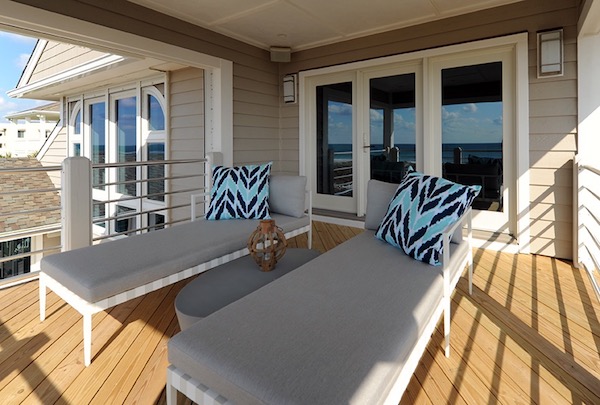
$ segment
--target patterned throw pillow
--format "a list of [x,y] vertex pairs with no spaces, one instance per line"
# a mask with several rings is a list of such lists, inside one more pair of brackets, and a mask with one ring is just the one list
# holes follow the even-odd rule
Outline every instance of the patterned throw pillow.
[[250,165],[238,167],[230,167],[217,166],[213,168],[213,182],[209,207],[206,214],[206,219],[212,220],[229,219],[270,219],[268,202],[269,192],[269,179],[272,162],[261,165]]
[[464,186],[439,177],[430,176],[417,172],[407,174],[398,188],[376,233],[376,238],[380,239],[402,249],[407,255],[432,265],[440,265],[442,257],[442,232],[449,226],[456,222],[471,204],[479,192],[481,186]]

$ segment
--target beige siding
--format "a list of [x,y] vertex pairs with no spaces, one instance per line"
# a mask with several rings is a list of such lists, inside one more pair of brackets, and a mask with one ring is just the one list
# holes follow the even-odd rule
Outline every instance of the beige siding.
[[[63,126],[43,156],[39,157],[40,161],[43,166],[59,166],[67,156],[67,127]],[[61,187],[61,175],[60,171],[49,171],[49,176],[56,187]]]
[[234,137],[234,164],[255,164],[273,161],[273,171],[280,171],[281,165],[279,158],[280,143],[279,134],[280,123],[279,118],[279,108],[278,77],[276,67],[269,65],[257,67],[252,67],[244,64],[236,63],[234,67],[234,81],[233,85],[234,109],[233,123]]
[[530,188],[531,252],[564,258],[572,258],[573,178],[573,158],[576,152],[577,120],[577,94],[576,21],[571,17],[571,10],[565,10],[563,24],[564,29],[565,73],[562,77],[554,78],[536,79],[536,46],[535,35],[531,35],[529,44],[530,86],[530,163],[531,171]]
[[[205,139],[204,128],[204,73],[202,69],[189,68],[175,71],[170,74],[169,85],[170,134],[169,141],[170,159],[202,159],[205,155],[204,143]],[[203,164],[187,164],[183,165],[174,165],[171,170],[171,175],[175,176],[195,174],[203,172]],[[173,180],[170,185],[172,191],[187,189],[194,187],[203,187],[203,178],[189,178],[178,180]],[[171,205],[190,204],[190,192],[173,195]],[[178,220],[190,217],[190,213],[188,208],[173,210],[171,220]]]
[[51,41],[49,41],[46,45],[28,83],[33,83],[91,61],[108,54],[79,46]]

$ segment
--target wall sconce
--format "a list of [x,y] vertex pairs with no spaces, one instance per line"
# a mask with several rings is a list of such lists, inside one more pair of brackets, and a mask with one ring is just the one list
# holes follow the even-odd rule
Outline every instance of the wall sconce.
[[297,75],[295,74],[289,74],[284,76],[283,81],[283,99],[284,103],[295,103],[297,100],[297,89],[296,85]]
[[541,32],[537,32],[538,50],[537,54],[538,58],[538,71],[537,76],[538,78],[559,76],[563,76],[563,28],[554,30]]

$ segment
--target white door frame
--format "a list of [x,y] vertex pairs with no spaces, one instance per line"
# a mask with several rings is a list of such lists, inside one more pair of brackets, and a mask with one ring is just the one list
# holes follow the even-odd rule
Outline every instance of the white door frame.
[[[515,131],[514,157],[515,161],[514,174],[516,186],[512,196],[515,208],[510,218],[514,226],[513,233],[519,245],[519,252],[529,253],[530,233],[529,228],[530,224],[529,211],[530,196],[529,185],[529,106],[528,47],[528,33],[507,36],[433,49],[357,62],[300,72],[299,77],[300,92],[299,99],[299,153],[300,173],[312,179],[313,162],[310,158],[310,137],[311,115],[315,105],[314,101],[309,98],[314,77],[334,73],[363,70],[380,67],[396,63],[421,61],[424,72],[428,72],[430,59],[447,55],[510,46],[514,53],[514,68],[515,80],[513,80],[515,99],[513,104]],[[428,118],[423,120],[423,141],[431,146],[434,123],[430,113]],[[424,99],[430,100],[432,88],[428,74],[423,74],[422,81]],[[425,173],[433,169],[433,160],[423,159]]]

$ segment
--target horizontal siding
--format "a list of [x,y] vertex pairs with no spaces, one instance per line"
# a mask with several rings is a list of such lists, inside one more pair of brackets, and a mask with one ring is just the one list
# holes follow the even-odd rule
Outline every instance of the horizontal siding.
[[530,117],[530,161],[531,171],[530,188],[531,252],[563,258],[572,258],[573,222],[573,159],[577,149],[576,139],[577,135],[577,87],[576,22],[569,18],[571,11],[565,9],[563,21],[565,60],[563,77],[538,79],[536,75],[536,36],[531,34],[529,43]]
[[49,41],[46,45],[38,62],[33,72],[29,83],[34,83],[36,82],[94,60],[106,55],[106,53],[79,46],[63,43],[53,41]]
[[[63,126],[49,147],[44,156],[40,157],[40,161],[43,166],[60,166],[65,158],[67,157],[67,127]],[[57,187],[61,187],[61,175],[60,171],[49,172],[49,176],[56,188]]]
[[[175,160],[180,159],[202,159],[205,155],[204,108],[204,73],[203,69],[189,68],[175,71],[170,74],[169,88],[170,130],[169,144],[170,158]],[[195,177],[186,179],[172,180],[169,185],[172,191],[192,188],[203,187],[204,179]],[[183,165],[174,165],[171,170],[171,175],[176,176],[203,173],[204,169],[203,164],[187,164]],[[190,204],[190,192],[172,195],[171,205]],[[188,208],[174,209],[171,213],[171,220],[177,220],[188,218],[190,213]]]
[[233,99],[234,112],[233,119],[233,135],[234,165],[251,164],[256,164],[273,161],[273,172],[281,172],[280,138],[279,133],[280,123],[279,100],[279,83],[276,65],[265,68],[260,68],[241,64],[234,64]]

